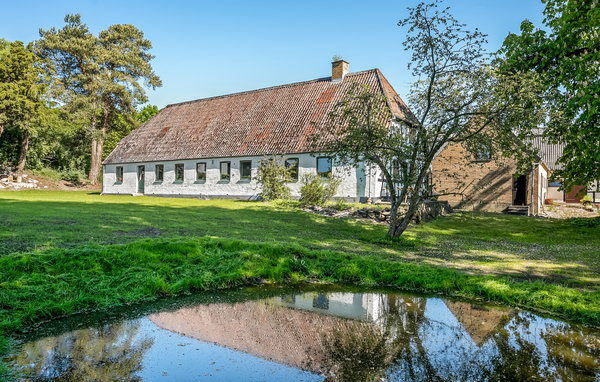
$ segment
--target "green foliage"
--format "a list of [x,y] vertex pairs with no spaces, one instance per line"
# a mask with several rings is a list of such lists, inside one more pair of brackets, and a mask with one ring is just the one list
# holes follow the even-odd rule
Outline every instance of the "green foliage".
[[261,187],[260,195],[265,201],[290,198],[291,191],[287,183],[292,182],[292,169],[285,166],[285,162],[283,157],[274,155],[270,158],[262,159],[259,164],[256,181]]
[[61,179],[67,181],[68,181],[74,184],[79,185],[81,184],[83,179],[85,179],[85,175],[80,171],[76,170],[64,170],[61,174]]
[[[417,81],[411,89],[409,103],[410,109],[392,112],[378,87],[351,85],[344,97],[332,110],[326,132],[316,132],[315,149],[336,153],[336,159],[346,165],[376,167],[381,172],[392,206],[389,233],[392,238],[401,235],[406,229],[421,203],[432,195],[427,180],[431,163],[437,153],[449,143],[460,143],[473,148],[485,146],[492,152],[509,152],[512,148],[512,157],[522,159],[526,168],[531,162],[531,155],[527,155],[515,138],[515,134],[522,138],[525,132],[529,131],[538,113],[524,112],[522,104],[537,101],[536,87],[537,83],[535,76],[511,75],[497,70],[484,50],[486,36],[477,30],[471,31],[453,17],[448,8],[441,7],[439,1],[428,4],[422,3],[410,8],[408,16],[397,23],[405,29],[404,49],[413,53],[408,67]],[[337,135],[339,139],[322,144],[318,134]],[[445,185],[436,185],[436,193],[456,192]],[[398,207],[406,201],[408,205],[407,213],[398,217]]]
[[322,206],[332,198],[336,193],[338,188],[341,183],[341,179],[333,176],[331,174],[325,177],[315,174],[304,174],[301,179],[302,185],[300,192],[301,194],[301,202],[305,205],[315,205]]
[[502,70],[520,75],[537,74],[541,77],[544,86],[539,98],[544,100],[546,126],[544,133],[548,140],[565,143],[565,147],[562,156],[559,160],[564,166],[555,172],[555,178],[562,179],[566,187],[579,184],[585,184],[600,178],[600,136],[598,132],[600,121],[600,73],[597,66],[600,59],[600,8],[595,1],[581,0],[545,0],[544,19],[545,28],[537,29],[528,19],[522,22],[519,35],[512,33],[508,35],[499,53],[502,57]]
[[139,124],[138,120],[133,120],[124,116],[123,114],[118,113],[111,119],[110,127],[104,141],[102,159],[104,160],[116,147],[121,140],[122,139],[133,131]]
[[138,122],[144,123],[158,113],[159,111],[158,107],[155,105],[147,105],[143,108],[137,113],[136,118]]
[[589,195],[587,194],[582,197],[581,201],[584,206],[590,206],[592,203],[592,197]]
[[334,208],[339,211],[343,211],[347,210],[351,208],[351,206],[342,199],[340,199],[334,204]]
[[42,96],[45,90],[45,86],[43,82],[43,72],[39,65],[39,59],[33,52],[32,44],[25,46],[22,42],[18,41],[10,44],[3,49],[3,53],[0,57],[0,140],[5,128],[10,127],[19,130],[21,140],[19,144],[20,148],[17,163],[18,171],[22,171],[25,165],[30,137],[34,137],[40,130],[42,111],[44,104]]
[[[37,50],[52,73],[53,96],[78,113],[79,118],[85,120],[90,132],[91,147],[89,180],[95,184],[98,180],[104,150],[103,146],[106,138],[121,123],[112,123],[119,118],[124,118],[132,124],[136,106],[147,101],[145,86],[153,88],[161,85],[160,79],[154,72],[150,64],[153,57],[149,52],[152,47],[151,42],[144,38],[144,33],[131,24],[114,24],[94,36],[78,14],[65,16],[65,26],[61,29],[40,30],[41,39],[36,42]],[[108,137],[111,146],[121,134]]]
[[61,172],[50,168],[40,168],[42,169],[37,169],[32,171],[33,175],[57,181],[62,179],[62,175]]

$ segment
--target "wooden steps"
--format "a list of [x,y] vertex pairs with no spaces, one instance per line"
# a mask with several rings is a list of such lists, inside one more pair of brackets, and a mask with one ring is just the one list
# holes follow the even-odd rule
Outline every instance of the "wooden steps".
[[524,216],[528,216],[529,212],[529,206],[525,205],[512,205],[507,207],[504,211],[505,214],[516,215]]

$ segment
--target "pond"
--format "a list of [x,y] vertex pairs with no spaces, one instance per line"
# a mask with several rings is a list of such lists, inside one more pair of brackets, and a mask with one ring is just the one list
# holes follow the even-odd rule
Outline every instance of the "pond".
[[21,336],[7,361],[19,372],[23,381],[288,381],[323,381],[536,380],[551,381],[555,380],[600,381],[600,331],[539,316],[526,311],[454,300],[392,292],[306,286],[296,290],[279,287],[258,287],[196,295],[108,312],[76,316],[46,324]]

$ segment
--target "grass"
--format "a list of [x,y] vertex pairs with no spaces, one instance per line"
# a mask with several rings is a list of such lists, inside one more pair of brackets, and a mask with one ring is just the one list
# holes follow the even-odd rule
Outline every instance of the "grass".
[[600,289],[600,227],[579,226],[570,221],[560,221],[494,214],[464,213],[438,219],[432,222],[411,228],[406,234],[406,242],[413,242],[412,246],[390,244],[386,239],[386,226],[349,219],[330,218],[301,211],[291,206],[228,200],[205,200],[119,196],[103,196],[87,192],[20,191],[0,193],[0,256],[12,253],[26,253],[37,249],[72,248],[89,244],[122,244],[149,237],[192,237],[213,236],[243,240],[282,243],[293,242],[309,249],[328,249],[363,254],[383,256],[392,260],[447,267],[475,274],[509,275],[522,280],[545,280],[588,290]]
[[[275,282],[321,281],[374,286],[390,286],[430,293],[475,297],[552,313],[573,321],[600,326],[600,225],[571,221],[557,221],[482,213],[460,213],[411,228],[401,240],[391,241],[385,237],[386,226],[349,219],[330,218],[301,211],[290,205],[224,200],[202,200],[98,195],[86,192],[21,191],[0,193],[0,330],[6,336],[35,323],[71,313],[102,308],[197,290],[205,290],[266,281]],[[0,335],[0,355],[8,343]]]

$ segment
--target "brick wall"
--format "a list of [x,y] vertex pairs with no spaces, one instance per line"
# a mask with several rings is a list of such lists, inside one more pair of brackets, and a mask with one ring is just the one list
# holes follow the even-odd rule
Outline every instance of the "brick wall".
[[[447,200],[453,208],[499,212],[513,204],[514,199],[513,180],[516,169],[516,162],[508,158],[494,159],[487,161],[474,161],[473,155],[460,144],[451,142],[432,163],[433,177],[433,191],[438,194],[453,193],[448,195],[440,196],[439,200]],[[527,203],[529,204],[531,193],[530,175],[527,176]]]

